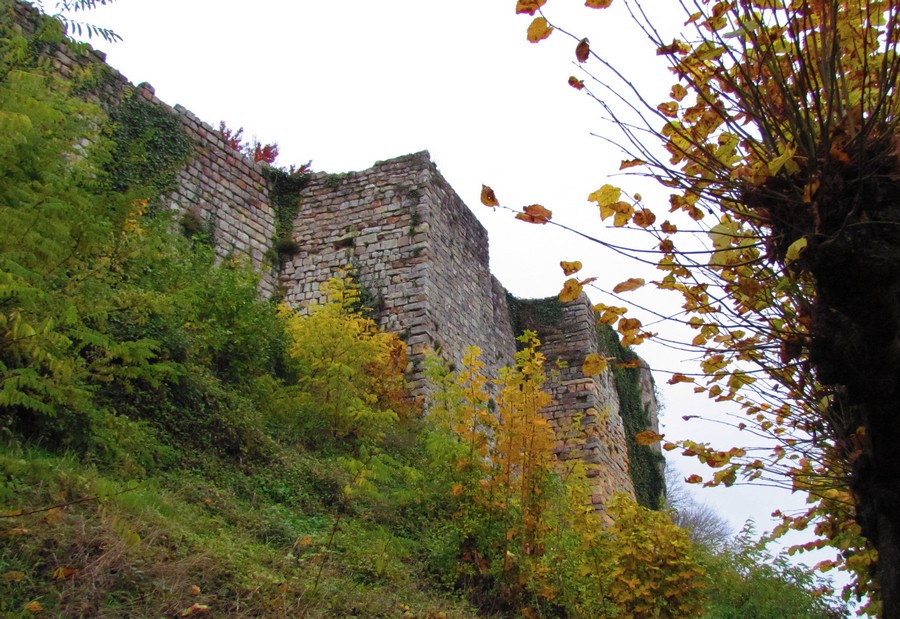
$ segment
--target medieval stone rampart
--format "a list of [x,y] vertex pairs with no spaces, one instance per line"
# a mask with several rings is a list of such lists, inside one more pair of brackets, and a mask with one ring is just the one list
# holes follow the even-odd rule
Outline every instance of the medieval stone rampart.
[[[199,218],[212,236],[219,257],[244,256],[261,275],[261,291],[270,296],[275,290],[275,275],[267,266],[266,257],[275,233],[274,214],[268,198],[268,190],[259,166],[228,146],[220,133],[180,105],[172,107],[156,97],[153,88],[146,83],[135,87],[119,72],[105,63],[105,54],[88,48],[61,45],[45,47],[45,58],[63,78],[82,82],[79,92],[108,112],[114,112],[126,97],[139,97],[169,113],[180,123],[183,130],[192,140],[194,154],[178,173],[177,188],[163,199],[163,204],[181,214],[189,213]],[[43,22],[31,7],[23,3],[14,2],[17,24],[27,34],[34,34]]]
[[557,372],[545,386],[555,400],[543,412],[549,418],[558,438],[557,455],[562,461],[580,459],[585,463],[587,475],[592,485],[592,504],[603,504],[617,491],[635,492],[628,468],[628,452],[618,393],[612,371],[607,371],[596,377],[586,377],[580,369],[585,357],[590,354],[608,355],[610,351],[602,350],[599,343],[596,318],[591,305],[584,295],[579,300],[562,305],[562,314],[555,325],[537,323],[536,328],[543,345],[543,353],[553,362],[561,362]]
[[[280,289],[287,301],[298,308],[320,300],[320,285],[349,264],[365,289],[383,327],[400,333],[409,345],[412,363],[410,376],[415,394],[423,395],[427,389],[419,369],[424,353],[436,349],[450,362],[459,362],[465,346],[479,345],[490,374],[511,362],[515,351],[514,329],[505,289],[488,271],[488,234],[424,152],[377,163],[368,170],[337,175],[316,173],[300,195],[300,209],[291,233],[299,251],[275,272],[270,258],[276,234],[275,213],[261,168],[229,147],[219,132],[180,106],[171,107],[157,98],[149,85],[135,86],[105,63],[102,54],[61,46],[44,51],[62,77],[73,78],[92,68],[106,72],[87,95],[112,113],[126,97],[137,96],[175,116],[193,145],[193,157],[177,172],[176,189],[164,198],[164,204],[181,215],[192,215],[208,225],[219,256],[245,255],[262,276],[261,292],[268,296]],[[557,452],[562,460],[578,458],[586,462],[593,486],[592,502],[600,507],[616,491],[634,492],[629,472],[625,436],[612,372],[590,379],[579,372],[584,355],[599,351],[596,327],[589,303],[584,299],[562,306],[562,317],[556,325],[538,324],[547,357],[567,363],[547,384],[555,402],[545,410],[559,436]],[[20,26],[28,33],[37,27],[33,10],[17,3]],[[651,389],[645,389],[646,405],[656,411]]]
[[[504,290],[488,270],[488,234],[436,168],[425,151],[376,164],[369,170],[336,175],[317,173],[301,194],[300,213],[294,224],[293,237],[300,251],[282,267],[280,282],[288,302],[298,307],[321,301],[320,285],[346,267],[352,268],[384,328],[400,333],[407,341],[413,361],[418,364],[427,351],[438,350],[449,360],[458,361],[467,345],[478,345],[491,374],[511,361],[516,348]],[[420,396],[427,389],[419,373],[412,372],[413,392]]]

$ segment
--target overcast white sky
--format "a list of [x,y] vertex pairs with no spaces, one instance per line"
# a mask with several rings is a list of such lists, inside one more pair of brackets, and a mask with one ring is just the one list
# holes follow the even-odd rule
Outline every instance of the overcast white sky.
[[[551,209],[558,220],[625,246],[650,242],[639,234],[610,230],[585,198],[614,175],[623,156],[590,132],[616,138],[615,129],[603,120],[600,107],[566,84],[569,74],[581,75],[574,63],[574,42],[558,31],[537,46],[525,40],[529,17],[514,15],[515,0],[458,0],[451,2],[416,0],[121,0],[81,17],[113,29],[126,40],[114,45],[99,43],[113,65],[135,83],[150,81],[161,100],[182,104],[214,127],[221,120],[264,142],[279,142],[281,165],[311,161],[316,171],[339,172],[369,168],[375,161],[427,149],[443,174],[489,230],[493,271],[511,292],[523,298],[556,295],[564,279],[558,261],[580,259],[585,265],[583,275],[595,275],[606,290],[629,276],[655,276],[623,258],[549,228],[514,221],[508,212],[494,212],[479,203],[481,183],[491,184],[502,203],[514,206],[539,203]],[[589,36],[594,50],[622,67],[652,102],[663,101],[674,80],[617,3],[607,11],[592,11],[571,0],[549,0],[547,15],[580,36]],[[666,375],[657,375],[666,408],[661,422],[670,437],[720,441],[723,448],[748,437],[725,438],[717,425],[681,422],[682,414],[722,415],[728,410],[692,393],[691,386],[666,387]],[[748,517],[767,529],[773,509],[802,506],[802,498],[769,489],[743,487],[698,493],[700,499],[711,503],[738,529]],[[658,369],[693,371],[687,360],[657,345],[644,345],[637,351]],[[630,181],[631,189],[642,193],[659,215],[667,210],[666,194],[648,180]],[[657,24],[677,30],[683,20],[680,13],[669,15],[653,0]],[[664,308],[669,301],[658,293],[643,293],[639,302]],[[682,459],[674,459],[679,469],[709,474]],[[594,301],[610,300],[597,292]]]

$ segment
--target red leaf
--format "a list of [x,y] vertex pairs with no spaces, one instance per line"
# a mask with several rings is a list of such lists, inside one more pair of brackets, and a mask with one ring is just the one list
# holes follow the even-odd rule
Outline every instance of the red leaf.
[[577,44],[575,52],[576,58],[578,62],[583,63],[587,61],[589,57],[590,53],[590,48],[589,41],[586,37]]

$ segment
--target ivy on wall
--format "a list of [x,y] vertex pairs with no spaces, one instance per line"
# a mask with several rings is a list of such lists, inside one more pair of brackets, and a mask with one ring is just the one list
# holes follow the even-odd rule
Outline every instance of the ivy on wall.
[[120,105],[112,112],[109,136],[113,142],[112,155],[107,167],[110,189],[123,192],[138,188],[150,196],[162,195],[177,188],[177,172],[190,157],[193,145],[191,138],[184,132],[177,116],[161,107],[143,99],[133,90],[129,90]]
[[270,203],[274,211],[276,232],[272,247],[272,258],[275,268],[279,270],[288,259],[297,253],[299,248],[292,235],[294,221],[299,213],[301,202],[300,193],[309,183],[310,175],[305,172],[293,172],[279,168],[271,167],[263,167],[262,173],[268,183]]
[[615,359],[610,364],[620,402],[620,415],[623,421],[628,452],[629,469],[638,503],[645,507],[657,510],[661,508],[665,494],[665,483],[663,469],[664,457],[650,447],[635,444],[634,436],[650,427],[649,411],[641,399],[641,368],[618,367],[618,364],[639,359],[638,355],[632,350],[621,346],[618,335],[610,326],[598,323],[598,338],[601,352]]
[[526,330],[533,330],[541,334],[549,330],[554,330],[558,329],[563,317],[563,306],[556,296],[539,299],[520,299],[507,292],[507,304],[514,333],[520,333]]

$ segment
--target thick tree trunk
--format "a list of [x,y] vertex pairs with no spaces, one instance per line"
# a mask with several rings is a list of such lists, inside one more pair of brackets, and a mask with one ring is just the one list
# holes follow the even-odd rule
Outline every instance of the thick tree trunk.
[[883,605],[883,618],[900,618],[900,415],[896,414],[898,401],[895,387],[893,399],[870,403],[867,407],[866,439],[862,456],[854,469],[851,486],[857,497],[857,515],[864,534],[873,544],[878,551],[876,577],[880,588]]
[[900,435],[900,416],[895,415],[897,399],[885,399],[876,402],[877,394],[873,391],[867,405],[859,406],[849,405],[845,410],[855,410],[858,414],[853,416],[861,421],[865,436],[860,445],[851,438],[847,442],[853,451],[847,455],[853,462],[850,485],[856,499],[856,515],[863,534],[879,552],[875,573],[871,576],[876,579],[881,595],[883,607],[882,618],[900,618]]
[[[811,263],[817,294],[814,319],[811,359],[821,384],[833,386],[835,392],[829,423],[851,472],[850,487],[855,496],[857,519],[863,534],[879,552],[874,575],[881,591],[884,618],[900,618],[900,231],[900,214],[883,204],[900,204],[895,195],[881,202],[882,207],[865,213],[851,226],[846,218],[827,240],[816,244]],[[874,200],[868,206],[873,207],[879,202]]]

